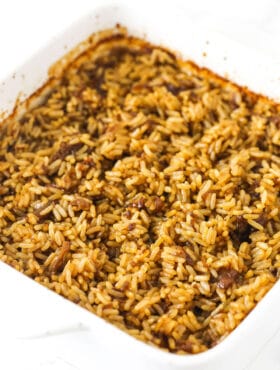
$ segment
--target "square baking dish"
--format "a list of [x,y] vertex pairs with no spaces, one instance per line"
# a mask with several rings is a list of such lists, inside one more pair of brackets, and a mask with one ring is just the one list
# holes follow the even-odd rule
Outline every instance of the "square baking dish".
[[[250,365],[265,346],[271,344],[280,329],[280,318],[278,314],[278,308],[280,301],[280,286],[279,281],[242,323],[221,343],[212,349],[198,355],[176,355],[164,352],[138,341],[101,319],[34,282],[1,262],[0,267],[0,282],[3,300],[0,311],[1,316],[7,318],[2,323],[3,332],[7,332],[9,337],[22,340],[28,340],[70,331],[86,331],[93,363],[87,363],[86,368],[104,370],[109,368],[122,369],[191,369],[195,370],[234,369],[249,369]],[[91,38],[84,42],[92,33],[113,27],[118,23],[128,28],[128,33],[143,38],[153,43],[165,46],[179,53],[185,59],[190,59],[239,84],[247,86],[254,91],[268,96],[276,100],[280,99],[279,65],[268,57],[234,42],[217,33],[197,27],[180,9],[175,10],[170,6],[161,6],[160,14],[157,7],[150,6],[148,10],[136,4],[130,6],[116,5],[97,8],[77,22],[38,52],[4,81],[0,83],[0,108],[4,118],[11,113],[15,104],[22,102],[45,83],[51,75],[58,75],[61,68],[93,42]],[[11,314],[11,307],[17,307],[20,301],[20,315]],[[74,47],[74,52],[63,58],[66,51]],[[272,368],[276,370],[277,362],[273,362]],[[64,353],[60,355],[67,361]],[[21,109],[27,106],[23,103]]]

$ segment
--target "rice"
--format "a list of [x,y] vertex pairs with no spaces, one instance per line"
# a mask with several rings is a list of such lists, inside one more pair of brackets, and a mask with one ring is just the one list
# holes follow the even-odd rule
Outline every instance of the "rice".
[[252,93],[178,58],[167,50],[124,35],[109,39],[90,49],[68,66],[38,106],[26,111],[21,118],[12,117],[2,124],[0,147],[0,258],[29,277],[112,323],[141,340],[175,353],[198,353],[213,347],[227,336],[259,302],[279,277],[280,257],[280,229],[279,208],[280,174],[279,105]]

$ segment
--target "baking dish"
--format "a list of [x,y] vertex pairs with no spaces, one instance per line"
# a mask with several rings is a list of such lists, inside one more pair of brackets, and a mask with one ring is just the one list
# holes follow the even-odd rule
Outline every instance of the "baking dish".
[[[18,93],[22,93],[21,100],[28,96],[46,81],[48,67],[65,53],[65,44],[69,49],[93,32],[113,26],[118,22],[128,27],[130,33],[141,37],[145,36],[150,41],[167,46],[182,53],[184,58],[189,58],[212,69],[216,72],[232,79],[241,84],[247,85],[252,89],[275,98],[279,97],[279,87],[277,81],[277,65],[267,58],[233,43],[216,34],[197,29],[183,14],[170,14],[169,10],[162,9],[156,25],[154,23],[153,10],[149,9],[148,13],[143,9],[135,7],[131,8],[119,6],[114,6],[97,10],[77,23],[64,34],[36,55],[5,82],[5,87],[1,92],[1,107],[7,114],[11,111]],[[35,287],[33,282],[28,281],[20,275],[3,265],[0,270],[4,275],[3,280],[9,281],[8,274],[17,278],[16,288],[24,295],[28,312],[39,312],[45,319],[43,323],[38,319],[35,332],[30,333],[28,320],[22,325],[15,325],[18,332],[20,326],[24,337],[28,331],[31,337],[37,336],[47,330],[58,330],[73,325],[76,321],[89,330],[93,357],[92,368],[96,367],[106,369],[112,366],[125,369],[132,368],[166,369],[177,368],[207,369],[222,368],[244,368],[259,351],[267,340],[271,339],[279,327],[276,312],[278,283],[246,320],[222,344],[203,354],[192,356],[177,356],[165,353],[140,343],[88,313],[39,286]],[[51,305],[67,312],[67,318],[63,314],[58,321],[53,319]],[[172,24],[172,30],[166,30],[166,24]],[[58,73],[59,65],[51,73]],[[40,295],[40,302],[34,301]],[[8,299],[7,306],[12,302]],[[42,304],[46,298],[47,304]]]

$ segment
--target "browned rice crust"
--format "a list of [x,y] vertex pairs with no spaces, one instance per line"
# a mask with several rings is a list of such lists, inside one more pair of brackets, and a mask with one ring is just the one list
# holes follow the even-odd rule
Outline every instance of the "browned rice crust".
[[231,332],[255,306],[277,280],[280,263],[279,253],[280,241],[279,199],[280,181],[280,122],[279,107],[267,100],[244,91],[186,62],[182,62],[169,52],[141,41],[125,38],[108,42],[86,53],[64,72],[63,77],[39,106],[25,113],[21,119],[11,119],[2,125],[0,147],[0,259],[44,285],[144,341],[176,353],[198,353],[215,345]]

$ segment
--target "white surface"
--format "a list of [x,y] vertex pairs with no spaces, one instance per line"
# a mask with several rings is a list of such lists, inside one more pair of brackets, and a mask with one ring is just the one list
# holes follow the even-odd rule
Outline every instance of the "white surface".
[[[77,19],[95,6],[114,2],[114,0],[58,0],[41,1],[33,0],[11,0],[5,1],[1,0],[0,5],[0,39],[1,43],[0,80],[15,69],[17,65],[28,58],[36,48],[40,47],[46,41],[56,36],[58,32],[65,29],[76,17]],[[171,3],[176,10],[184,9],[191,19],[223,34],[234,40],[261,51],[265,51],[269,55],[273,55],[280,59],[280,50],[278,46],[280,42],[280,5],[279,0],[236,0],[232,1],[216,0],[172,0]],[[161,4],[171,2],[163,0],[141,0],[142,6],[149,6],[149,3],[157,3],[160,14]],[[133,0],[122,0],[127,3],[133,3]],[[155,13],[155,24],[157,18]]]
[[[0,369],[20,369],[24,370],[47,369],[101,369],[100,358],[105,355],[102,369],[108,369],[115,365],[115,369],[119,369],[117,355],[124,344],[128,355],[133,353],[136,359],[134,369],[156,369],[157,355],[154,350],[138,343],[132,339],[128,341],[125,335],[79,308],[26,279],[4,266],[0,266],[0,286],[2,297],[0,308]],[[269,71],[262,70],[262,74],[270,74],[273,68],[279,73],[280,49],[276,46],[280,41],[280,3],[275,0],[257,2],[245,1],[224,2],[212,1],[173,1],[174,11],[182,16],[184,8],[188,17],[212,31],[216,31],[232,40],[230,45],[241,43],[249,48],[251,55],[265,54],[271,57],[268,61]],[[55,40],[58,33],[66,28],[75,20],[98,4],[109,3],[105,1],[55,2],[40,2],[30,1],[20,2],[11,1],[0,4],[0,37],[1,43],[0,80],[17,69],[19,65],[31,56],[36,49],[49,40]],[[238,349],[228,356],[228,366],[219,368],[231,369],[236,357],[245,353],[247,343],[240,339],[246,338],[247,328],[252,329],[252,320],[256,323],[255,334],[251,340],[257,347],[259,337],[267,337],[265,345],[256,355],[248,370],[260,370],[265,368],[280,370],[280,355],[278,349],[280,343],[279,324],[277,320],[277,306],[268,307],[268,299],[262,302],[262,309],[253,312],[251,321],[246,320],[231,337],[214,350],[219,354],[230,347]],[[168,362],[173,362],[175,368],[190,368],[185,366],[183,357],[170,360],[166,354],[160,354],[163,362],[161,369],[171,368]],[[203,357],[207,370],[213,356],[210,350],[209,355]],[[274,288],[269,297],[276,302],[280,291]],[[160,30],[160,18],[154,17],[154,30]],[[181,50],[185,43],[181,38],[174,47]],[[149,366],[144,364],[141,354],[145,354]],[[196,360],[192,356],[193,369],[198,369],[195,364]],[[219,39],[221,48],[226,48],[223,40]],[[4,304],[9,296],[10,305]],[[154,31],[154,37],[159,39],[159,35]],[[242,66],[244,74],[248,67]],[[141,15],[136,23],[141,23]],[[221,63],[219,68],[223,68],[225,64]],[[269,337],[275,332],[273,340]],[[197,52],[193,47],[193,56]],[[261,82],[261,76],[255,79]],[[206,63],[213,63],[209,59]],[[275,72],[275,79],[279,79]],[[237,345],[238,340],[242,346]]]

